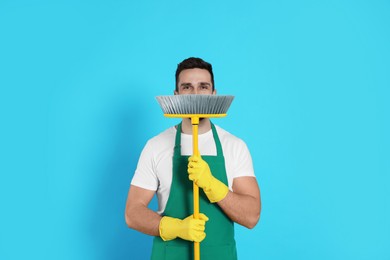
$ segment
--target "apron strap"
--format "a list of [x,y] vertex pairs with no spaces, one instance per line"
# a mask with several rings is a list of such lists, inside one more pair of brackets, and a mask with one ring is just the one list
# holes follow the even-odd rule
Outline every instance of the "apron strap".
[[221,143],[215,127],[213,123],[211,123],[211,128],[212,130],[215,143],[217,152],[217,156],[223,156],[223,152]]
[[[182,123],[181,123],[177,125],[177,130],[175,138],[174,155],[175,156],[181,156],[181,135]],[[221,143],[215,127],[213,123],[210,122],[214,140],[215,142],[217,154],[217,156],[223,156],[223,152]]]
[[181,123],[177,125],[177,130],[175,140],[174,152],[174,156],[181,156],[181,135],[182,123]]

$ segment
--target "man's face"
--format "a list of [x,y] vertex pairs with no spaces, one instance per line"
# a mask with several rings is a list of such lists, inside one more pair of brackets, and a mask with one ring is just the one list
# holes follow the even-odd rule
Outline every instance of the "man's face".
[[211,89],[213,89],[210,73],[205,69],[193,68],[195,69],[187,69],[180,72],[178,79],[178,85],[177,87],[178,91],[175,90],[174,93],[175,95],[184,94],[211,94],[215,95],[216,91]]

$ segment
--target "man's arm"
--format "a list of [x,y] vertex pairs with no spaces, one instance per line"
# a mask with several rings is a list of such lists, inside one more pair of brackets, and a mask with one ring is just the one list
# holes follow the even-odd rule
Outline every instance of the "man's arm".
[[205,224],[208,220],[207,216],[201,213],[199,219],[196,219],[191,215],[182,220],[180,219],[167,216],[162,217],[158,214],[147,207],[156,192],[131,185],[128,196],[125,213],[126,224],[131,228],[152,236],[160,236],[165,242],[179,237],[185,240],[200,242],[205,238]]
[[146,234],[154,236],[159,236],[159,224],[162,217],[158,214],[152,210],[147,207],[153,197],[155,193],[155,191],[145,189],[132,185],[131,186],[128,195],[126,206],[125,214],[125,218],[127,225],[131,228],[139,231]]
[[233,192],[229,191],[227,186],[213,176],[208,165],[201,157],[195,156],[191,156],[189,159],[188,169],[189,179],[195,182],[205,193],[211,203],[217,202],[218,204],[230,218],[232,220],[248,228],[253,228],[258,222],[260,215],[260,193],[258,185],[254,177],[238,177],[233,179]]
[[233,184],[233,192],[229,191],[225,198],[221,200],[217,203],[229,218],[233,221],[239,224],[251,229],[256,225],[259,220],[260,216],[261,206],[260,191],[255,177],[239,177],[234,179]]

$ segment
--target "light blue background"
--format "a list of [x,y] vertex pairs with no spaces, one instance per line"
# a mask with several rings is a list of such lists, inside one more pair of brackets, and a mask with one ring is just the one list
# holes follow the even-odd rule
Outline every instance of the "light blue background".
[[127,228],[124,219],[124,210],[129,184],[145,141],[178,121],[164,118],[154,96],[172,94],[176,64],[189,56],[202,57],[214,65],[216,86],[220,94],[231,94],[236,96],[227,118],[213,121],[246,141],[251,151],[255,169],[261,189],[263,208],[260,223],[252,231],[236,225],[236,235],[240,259],[390,259],[390,140],[389,107],[390,91],[390,1],[361,1],[106,1],[0,1],[0,152],[0,207],[0,259],[148,259],[152,238]]

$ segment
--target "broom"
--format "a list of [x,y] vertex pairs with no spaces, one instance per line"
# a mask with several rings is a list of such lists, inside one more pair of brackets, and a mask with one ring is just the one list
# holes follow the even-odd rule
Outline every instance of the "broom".
[[[164,113],[164,117],[177,118],[191,118],[193,142],[193,156],[201,156],[198,147],[198,127],[200,118],[218,118],[225,117],[228,109],[235,96],[198,95],[195,95],[186,95],[160,96],[156,97]],[[193,182],[193,194],[194,216],[195,219],[199,219],[199,187]],[[194,242],[194,260],[200,260],[200,247],[199,242]]]

